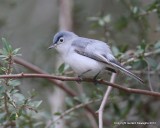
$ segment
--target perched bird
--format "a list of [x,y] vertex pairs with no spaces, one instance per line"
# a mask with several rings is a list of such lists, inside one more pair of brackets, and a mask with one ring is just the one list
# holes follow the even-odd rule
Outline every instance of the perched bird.
[[53,39],[53,43],[49,48],[49,49],[54,48],[58,51],[61,56],[60,60],[61,59],[67,64],[81,77],[97,77],[99,73],[100,73],[107,69],[108,70],[115,73],[119,70],[132,77],[142,83],[143,83],[143,80],[142,80],[137,76],[122,66],[116,59],[113,55],[111,51],[109,46],[105,43],[101,41],[92,39],[86,38],[81,37],[72,32],[66,31],[61,31],[57,33],[56,33]]

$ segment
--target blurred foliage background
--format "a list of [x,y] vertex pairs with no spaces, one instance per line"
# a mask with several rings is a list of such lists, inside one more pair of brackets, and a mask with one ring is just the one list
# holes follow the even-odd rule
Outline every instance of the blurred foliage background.
[[[74,0],[72,12],[73,14],[73,22],[72,27],[74,32],[81,36],[97,39],[107,42],[111,47],[112,51],[119,61],[124,62],[133,57],[137,59],[125,65],[133,71],[133,72],[141,77],[148,84],[142,85],[132,79],[127,77],[121,73],[117,76],[116,83],[130,87],[150,90],[152,87],[154,91],[160,91],[160,59],[159,55],[160,47],[160,0],[98,0]],[[21,48],[19,52],[22,54],[21,58],[39,67],[45,71],[52,74],[64,74],[69,71],[62,64],[58,71],[58,68],[61,62],[57,65],[58,58],[55,51],[48,51],[47,49],[52,42],[53,36],[59,29],[59,7],[60,1],[56,0],[0,0],[0,38],[4,37],[9,41],[13,48],[9,52],[17,48]],[[35,110],[30,109],[25,111],[26,114],[17,112],[11,115],[13,121],[16,121],[16,125],[20,127],[43,127],[47,126],[49,120],[60,115],[66,110],[78,105],[77,101],[84,103],[102,98],[106,87],[102,85],[96,86],[92,84],[82,83],[78,87],[76,82],[67,82],[66,85],[73,89],[77,95],[76,97],[71,97],[62,92],[61,95],[55,93],[55,88],[51,83],[44,79],[33,79],[29,79],[17,80],[20,82],[18,87],[21,93],[15,95],[23,101],[27,99],[32,99],[27,105],[34,107]],[[114,89],[111,94],[111,98],[105,109],[104,118],[105,121],[104,126],[110,128],[114,127],[117,128],[125,126],[113,124],[115,122],[132,121],[157,122],[153,125],[137,125],[136,127],[147,128],[160,127],[160,114],[159,110],[160,104],[159,99],[155,97],[151,97],[142,95],[130,94]],[[63,118],[61,127],[58,123],[53,122],[49,127],[78,128],[87,128],[92,127],[96,128],[96,122],[91,115],[82,108],[70,113]],[[22,66],[14,65],[13,68],[13,73],[30,72],[30,71]],[[2,107],[0,115],[0,122],[2,126],[6,126],[5,121],[9,118],[4,118],[5,114],[3,111],[3,102],[0,102]],[[94,111],[98,110],[100,102],[96,102],[89,105]],[[59,105],[63,106],[62,108],[53,112],[53,107],[57,105],[59,100],[64,101]],[[126,128],[135,127],[135,125],[125,125]],[[12,81],[10,84],[14,86],[16,81]],[[146,53],[153,53],[146,57],[145,58]],[[5,67],[8,60],[7,59],[4,65],[0,67]],[[1,56],[1,63],[4,59],[4,56]],[[105,79],[109,80],[110,74]],[[3,48],[2,43],[0,43],[1,49]],[[1,94],[4,93],[2,88]],[[3,74],[4,70],[0,72]]]

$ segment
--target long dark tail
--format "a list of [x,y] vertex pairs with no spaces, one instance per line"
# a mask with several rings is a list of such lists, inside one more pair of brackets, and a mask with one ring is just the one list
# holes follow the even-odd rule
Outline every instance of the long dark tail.
[[110,63],[115,67],[124,72],[124,73],[137,80],[143,84],[144,84],[144,81],[140,78],[125,68],[119,63],[114,60],[111,60]]

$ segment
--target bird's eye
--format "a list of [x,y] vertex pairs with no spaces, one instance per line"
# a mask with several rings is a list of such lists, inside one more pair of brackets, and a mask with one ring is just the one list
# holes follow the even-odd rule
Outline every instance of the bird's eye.
[[62,42],[65,40],[62,38],[60,38],[59,41]]

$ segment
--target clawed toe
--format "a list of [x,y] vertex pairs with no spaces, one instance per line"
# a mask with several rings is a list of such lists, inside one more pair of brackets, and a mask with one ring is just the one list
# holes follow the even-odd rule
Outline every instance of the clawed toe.
[[82,76],[78,76],[78,78],[77,83],[81,83],[82,79],[83,80]]

